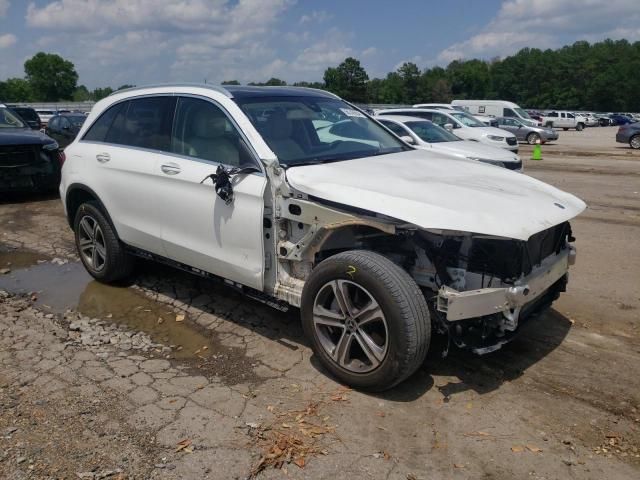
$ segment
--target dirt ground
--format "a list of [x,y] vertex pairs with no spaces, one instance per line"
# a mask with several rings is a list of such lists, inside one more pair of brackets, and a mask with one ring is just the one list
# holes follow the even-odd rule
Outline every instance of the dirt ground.
[[223,479],[242,478],[485,479],[631,479],[640,477],[640,153],[614,142],[615,128],[594,128],[579,132],[561,132],[558,142],[543,146],[543,161],[529,161],[531,147],[521,146],[525,173],[580,196],[590,208],[573,223],[578,249],[577,264],[572,268],[569,289],[549,311],[526,325],[518,338],[495,353],[481,357],[454,350],[444,360],[432,354],[419,372],[394,390],[376,396],[342,388],[324,373],[304,340],[296,312],[283,313],[243,297],[227,287],[158,266],[141,264],[132,284],[111,288],[92,281],[77,262],[71,234],[57,198],[26,196],[0,199],[0,292],[0,479],[85,478]]

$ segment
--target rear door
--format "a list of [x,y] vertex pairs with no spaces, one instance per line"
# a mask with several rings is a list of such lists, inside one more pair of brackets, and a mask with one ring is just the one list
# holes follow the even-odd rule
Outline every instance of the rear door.
[[[168,257],[179,262],[260,290],[263,286],[264,257],[263,246],[263,213],[266,178],[255,155],[237,126],[225,110],[210,99],[184,96],[178,99],[171,143],[172,154],[163,156],[162,161],[155,165],[156,191],[161,193],[158,207],[162,209],[165,220],[162,225],[163,246]],[[208,176],[215,173],[219,164],[228,167],[254,168],[255,172],[239,174],[232,177],[233,201],[228,204],[217,195],[212,181]]]
[[155,172],[160,158],[164,158],[163,153],[169,150],[171,139],[171,129],[176,97],[159,95],[139,97],[113,105],[91,126],[81,141],[87,144],[82,150],[88,154],[85,162],[90,162],[91,186],[104,204],[113,221],[120,238],[127,244],[161,255],[165,254],[162,246],[161,227],[166,217],[159,204]]

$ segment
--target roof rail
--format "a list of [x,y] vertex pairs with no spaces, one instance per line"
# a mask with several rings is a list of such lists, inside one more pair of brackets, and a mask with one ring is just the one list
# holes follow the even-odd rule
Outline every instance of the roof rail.
[[125,92],[129,92],[151,88],[172,87],[193,87],[204,88],[216,91],[221,93],[230,98],[232,98],[232,94],[228,90],[221,86],[212,85],[210,84],[182,82],[184,83],[175,83],[153,84],[128,88],[114,91],[109,96]]

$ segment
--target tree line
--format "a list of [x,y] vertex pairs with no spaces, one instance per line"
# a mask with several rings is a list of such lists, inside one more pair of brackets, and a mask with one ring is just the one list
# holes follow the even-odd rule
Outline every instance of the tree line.
[[[322,82],[296,82],[291,85],[325,89],[351,101],[361,103],[406,104],[429,102],[447,103],[454,99],[496,99],[512,101],[524,107],[547,109],[554,108],[574,110],[615,111],[640,111],[640,91],[637,87],[635,76],[640,70],[640,42],[631,43],[626,40],[607,40],[592,44],[582,40],[556,50],[525,48],[503,59],[481,60],[455,60],[445,67],[436,66],[422,70],[415,63],[407,62],[382,78],[370,78],[360,61],[350,56],[337,66],[325,69]],[[57,55],[40,52],[24,63],[25,77],[0,81],[0,101],[11,102],[72,100],[76,101],[99,100],[115,91],[110,87],[88,89],[83,85],[77,85],[78,76],[72,63]],[[262,83],[252,82],[247,85],[287,86],[285,80],[272,78]],[[222,85],[240,85],[239,80],[225,80]],[[122,85],[115,90],[131,86]]]

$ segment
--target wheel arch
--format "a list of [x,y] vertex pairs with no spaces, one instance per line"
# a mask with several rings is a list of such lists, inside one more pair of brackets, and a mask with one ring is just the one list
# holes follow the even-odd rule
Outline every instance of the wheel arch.
[[107,219],[110,225],[118,237],[119,238],[116,228],[112,220],[106,207],[96,192],[86,185],[79,183],[74,183],[68,187],[65,198],[65,203],[67,215],[67,220],[71,228],[74,229],[74,220],[78,209],[82,203],[93,201],[97,203]]

